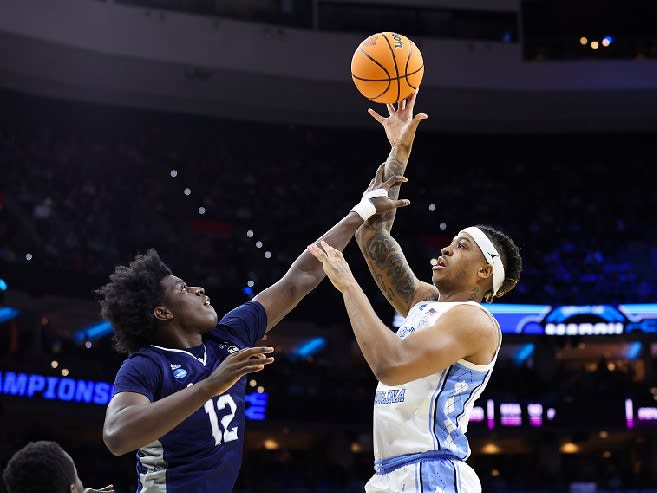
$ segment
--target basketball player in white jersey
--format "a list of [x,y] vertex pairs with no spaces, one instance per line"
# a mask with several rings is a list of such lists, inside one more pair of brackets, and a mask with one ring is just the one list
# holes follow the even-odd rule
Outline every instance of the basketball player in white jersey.
[[[358,243],[379,287],[396,310],[406,318],[396,335],[380,320],[352,274],[341,252],[324,243],[309,246],[310,252],[323,263],[324,269],[334,286],[341,292],[358,343],[370,367],[379,381],[374,401],[374,439],[375,473],[366,485],[366,493],[480,493],[481,487],[477,476],[466,462],[471,452],[466,436],[469,413],[489,380],[501,344],[501,331],[495,319],[480,303],[484,299],[489,301],[510,291],[518,281],[521,269],[521,260],[518,248],[510,238],[497,230],[484,226],[464,228],[441,252],[433,267],[432,284],[420,281],[410,269],[400,247],[390,234],[395,210],[371,218],[357,233]],[[389,158],[378,173],[402,175],[405,170],[417,126],[426,114],[412,115],[415,100],[413,96],[396,107],[389,105],[389,117],[385,119],[370,109],[370,114],[384,126],[392,147]],[[398,199],[398,188],[390,193],[391,200]]]

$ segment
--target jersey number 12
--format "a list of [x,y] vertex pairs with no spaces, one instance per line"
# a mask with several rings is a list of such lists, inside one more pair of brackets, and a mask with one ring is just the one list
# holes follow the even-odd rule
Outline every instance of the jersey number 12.
[[[204,408],[209,417],[212,430],[212,435],[215,441],[215,445],[219,445],[225,443],[238,439],[238,427],[236,426],[229,428],[230,424],[234,418],[237,407],[233,399],[230,394],[224,394],[219,397],[216,402],[216,407],[212,398],[205,403]],[[228,405],[230,412],[219,420],[216,412],[224,410]],[[222,424],[220,429],[219,423]],[[222,427],[224,431],[222,434]]]

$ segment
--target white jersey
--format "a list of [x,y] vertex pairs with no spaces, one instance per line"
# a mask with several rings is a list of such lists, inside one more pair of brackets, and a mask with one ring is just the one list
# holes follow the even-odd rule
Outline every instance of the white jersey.
[[[386,461],[394,457],[435,451],[465,461],[471,453],[466,436],[469,414],[476,400],[484,390],[491,375],[499,350],[499,345],[493,360],[488,365],[476,365],[462,359],[444,370],[399,386],[388,386],[379,382],[376,392],[374,408],[374,452],[376,461]],[[458,304],[468,304],[479,307],[495,320],[488,310],[476,302],[448,302],[426,301],[414,305],[396,335],[402,339],[411,333],[432,325],[447,311]]]

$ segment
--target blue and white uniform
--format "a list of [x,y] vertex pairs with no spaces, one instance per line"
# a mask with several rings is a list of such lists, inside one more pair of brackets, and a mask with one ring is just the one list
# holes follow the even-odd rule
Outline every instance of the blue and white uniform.
[[[473,470],[465,462],[471,453],[466,435],[470,411],[488,383],[499,351],[499,345],[492,361],[486,365],[476,365],[464,360],[460,360],[444,370],[399,386],[389,386],[379,383],[377,387],[374,406],[374,436],[375,474],[366,485],[366,493],[477,493],[481,491],[480,482]],[[402,339],[410,334],[435,324],[439,317],[458,304],[466,304],[479,307],[495,320],[488,310],[476,302],[445,302],[428,301],[418,303],[412,308],[396,335]]]
[[[138,493],[231,493],[238,476],[241,463],[244,441],[246,375],[225,393],[212,399],[163,437],[141,448],[137,453]],[[132,354],[123,363],[114,381],[114,394],[122,392],[138,392],[154,402],[207,378],[230,353],[252,346],[264,335],[267,323],[264,307],[259,302],[248,302],[225,315],[215,328],[203,336],[203,345],[185,350],[172,349],[156,346],[147,346]]]

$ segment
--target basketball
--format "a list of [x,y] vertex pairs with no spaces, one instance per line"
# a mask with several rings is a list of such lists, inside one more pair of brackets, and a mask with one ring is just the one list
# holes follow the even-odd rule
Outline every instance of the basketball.
[[422,80],[424,69],[422,55],[416,44],[407,37],[393,32],[382,32],[370,36],[359,44],[353,56],[351,63],[351,75],[358,91],[369,100],[385,104],[396,103],[411,95],[419,86]]

